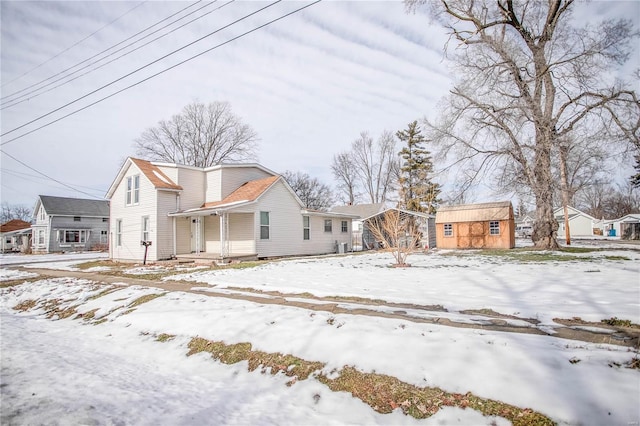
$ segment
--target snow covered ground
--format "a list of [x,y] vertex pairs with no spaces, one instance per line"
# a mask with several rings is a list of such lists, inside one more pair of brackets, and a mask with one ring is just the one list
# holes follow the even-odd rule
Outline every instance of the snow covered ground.
[[[196,336],[228,343],[251,342],[255,350],[283,353],[326,364],[327,372],[350,364],[363,371],[387,374],[417,386],[435,386],[451,392],[473,394],[538,411],[565,425],[635,425],[639,422],[640,374],[623,366],[635,356],[628,348],[571,341],[551,337],[439,326],[386,318],[341,314],[177,292],[162,295],[125,314],[128,303],[146,294],[162,294],[159,289],[136,286],[124,287],[95,299],[102,288],[86,280],[63,278],[36,281],[1,290],[2,358],[1,382],[2,424],[459,424],[507,424],[506,420],[483,417],[476,411],[446,408],[427,420],[417,421],[398,412],[382,415],[347,393],[334,393],[311,377],[286,387],[287,377],[248,372],[246,363],[223,365],[202,354],[186,357],[188,340]],[[389,269],[390,255],[381,254],[290,260],[242,270],[194,271],[180,276],[220,288],[237,287],[323,295],[345,295],[422,304],[441,304],[451,310],[485,308],[551,322],[553,317],[570,318],[574,316],[596,321],[614,316],[640,322],[640,251],[609,251],[579,255],[594,257],[588,261],[522,263],[478,255],[454,257],[437,254],[411,256],[412,269]],[[56,321],[45,319],[44,309],[21,312],[11,309],[23,301],[60,300],[63,307],[75,306],[78,314],[96,310],[94,319],[107,319],[98,325],[70,317]],[[165,332],[177,337],[161,344],[153,337]],[[72,260],[64,259],[61,268],[73,268]],[[16,275],[4,269],[0,277]]]

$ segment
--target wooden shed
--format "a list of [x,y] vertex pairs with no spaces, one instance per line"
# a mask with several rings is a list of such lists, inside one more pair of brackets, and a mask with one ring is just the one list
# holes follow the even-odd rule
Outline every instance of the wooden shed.
[[463,249],[470,248],[476,249],[483,248],[502,248],[507,249],[515,247],[515,228],[513,208],[510,201],[498,202],[440,207],[435,215],[437,248]]

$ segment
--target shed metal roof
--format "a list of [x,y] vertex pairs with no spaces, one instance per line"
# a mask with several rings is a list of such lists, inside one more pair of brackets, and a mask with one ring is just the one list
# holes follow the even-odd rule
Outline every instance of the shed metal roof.
[[367,218],[375,215],[383,211],[384,207],[384,203],[374,203],[370,204],[361,204],[351,205],[337,206],[332,208],[331,212],[335,213],[339,213],[353,215],[357,216],[361,218]]
[[436,223],[476,222],[477,221],[502,220],[506,220],[511,218],[511,202],[507,201],[497,202],[473,204],[460,205],[440,207],[436,214]]

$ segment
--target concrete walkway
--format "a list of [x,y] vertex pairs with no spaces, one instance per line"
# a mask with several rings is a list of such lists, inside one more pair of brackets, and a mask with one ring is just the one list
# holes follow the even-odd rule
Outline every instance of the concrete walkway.
[[[276,292],[261,292],[247,288],[239,289],[235,288],[217,289],[211,286],[205,291],[197,288],[203,288],[203,284],[183,281],[173,281],[167,280],[157,281],[112,275],[94,272],[28,268],[15,268],[24,271],[39,274],[41,278],[72,277],[107,284],[120,284],[159,288],[169,292],[179,291],[215,297],[243,300],[255,303],[289,306],[315,311],[324,311],[336,314],[361,315],[398,319],[418,323],[426,323],[452,327],[480,329],[504,332],[532,334],[603,344],[611,344],[632,347],[638,347],[640,340],[640,329],[610,326],[600,323],[577,323],[570,319],[560,320],[557,327],[553,328],[553,332],[548,332],[548,327],[541,329],[535,320],[497,314],[493,315],[475,312],[466,312],[454,313],[459,318],[464,318],[464,321],[457,321],[453,318],[447,318],[446,310],[439,306],[431,306],[386,302],[380,303],[372,300],[335,297],[320,297],[307,294],[287,294]],[[410,311],[430,314],[428,317],[412,315]],[[592,328],[600,328],[602,332],[596,331]],[[588,325],[590,329],[580,328]]]

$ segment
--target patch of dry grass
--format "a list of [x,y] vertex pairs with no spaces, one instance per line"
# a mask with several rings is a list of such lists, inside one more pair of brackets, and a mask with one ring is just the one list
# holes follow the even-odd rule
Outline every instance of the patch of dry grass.
[[108,287],[97,294],[93,295],[86,300],[94,300],[100,298],[116,291],[122,289],[122,287],[116,286],[110,286]]
[[448,406],[474,409],[487,416],[494,415],[508,419],[515,425],[523,426],[536,425],[554,425],[553,421],[541,414],[529,409],[523,409],[497,401],[481,398],[470,393],[464,394],[448,393],[438,388],[430,387],[421,388],[401,381],[394,377],[376,373],[366,373],[358,371],[355,367],[348,366],[343,368],[337,378],[330,378],[321,374],[317,379],[334,391],[345,391],[360,399],[379,413],[390,413],[394,410],[400,408],[404,414],[420,419],[428,417],[436,413],[441,407]]
[[[478,397],[470,393],[464,394],[449,393],[434,387],[419,387],[401,381],[395,377],[374,373],[364,373],[351,366],[345,366],[337,375],[318,374],[317,379],[335,392],[342,391],[349,392],[355,397],[361,400],[380,413],[389,413],[398,408],[405,414],[420,419],[429,417],[445,406],[451,406],[474,409],[488,416],[494,415],[508,419],[516,426],[543,426],[555,424],[551,419],[530,409],[524,409],[497,401]],[[305,380],[315,372],[319,371],[326,365],[320,362],[308,361],[291,355],[253,351],[250,343],[225,344],[219,341],[210,341],[196,336],[189,343],[187,357],[202,352],[209,352],[214,359],[226,364],[233,364],[247,360],[249,372],[261,367],[264,374],[269,370],[272,375],[281,372],[293,379],[286,384],[290,386],[298,380]]]
[[138,306],[144,303],[146,303],[157,298],[165,295],[167,293],[157,293],[155,294],[148,294],[140,297],[135,300],[128,305],[129,308],[133,308]]
[[161,342],[166,342],[172,340],[176,337],[175,335],[164,333],[162,333],[156,336],[156,341]]
[[311,361],[307,361],[292,355],[277,353],[270,353],[259,351],[253,351],[251,343],[246,342],[234,344],[228,344],[218,341],[211,341],[198,337],[191,339],[188,345],[189,349],[187,356],[190,356],[200,352],[209,352],[213,358],[225,364],[234,364],[243,361],[248,361],[248,367],[249,371],[254,371],[261,366],[263,374],[268,371],[274,375],[279,372],[283,373],[287,376],[293,379],[287,383],[290,385],[299,380],[305,380],[314,372],[323,368],[324,364],[319,362]]
[[38,301],[31,299],[20,302],[18,305],[17,305],[12,308],[17,311],[24,312],[32,309],[36,306],[37,302]]

